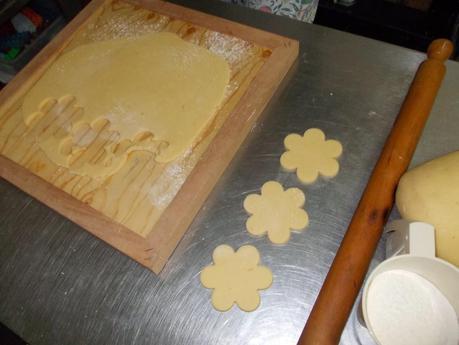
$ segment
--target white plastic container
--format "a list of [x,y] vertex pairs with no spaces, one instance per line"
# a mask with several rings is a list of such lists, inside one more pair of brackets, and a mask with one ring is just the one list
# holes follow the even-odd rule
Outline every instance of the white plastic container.
[[391,222],[386,228],[390,233],[386,245],[386,255],[388,259],[384,261],[375,268],[365,283],[362,299],[362,312],[365,325],[378,345],[459,345],[459,268],[445,261],[435,257],[435,229],[428,223],[401,221]]

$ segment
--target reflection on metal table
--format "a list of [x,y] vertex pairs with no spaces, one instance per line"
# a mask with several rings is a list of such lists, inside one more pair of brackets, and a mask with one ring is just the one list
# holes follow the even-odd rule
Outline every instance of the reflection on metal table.
[[[162,273],[158,277],[4,181],[0,182],[0,320],[31,344],[295,344],[299,336],[382,146],[423,54],[360,37],[214,1],[180,0],[180,4],[300,40],[300,56],[280,89],[205,204]],[[262,305],[254,312],[246,313],[235,307],[226,313],[215,312],[210,303],[210,291],[200,285],[199,272],[211,262],[212,249],[223,243],[236,247],[250,243],[260,250],[263,263],[273,270],[274,282],[271,288],[261,292]],[[252,238],[245,230],[247,215],[241,206],[245,196],[258,190],[267,180],[277,180],[287,187],[300,187],[305,193],[310,223],[306,231],[293,234],[287,245],[272,245],[266,237]],[[321,128],[329,138],[341,140],[344,147],[339,176],[330,180],[321,179],[313,185],[302,186],[294,174],[283,171],[279,163],[284,137],[290,133],[300,133],[311,127]],[[456,99],[459,76],[459,64],[447,62],[447,74],[414,159],[415,164],[459,148],[459,112]],[[341,338],[341,344],[373,344],[365,328],[360,325],[354,311]],[[374,256],[372,267],[381,261],[384,256],[381,245]]]

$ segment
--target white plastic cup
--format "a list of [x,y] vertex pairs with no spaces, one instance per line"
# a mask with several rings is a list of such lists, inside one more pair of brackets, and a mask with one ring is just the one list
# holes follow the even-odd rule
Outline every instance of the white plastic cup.
[[[435,237],[434,228],[429,224],[419,222],[395,221],[399,223],[388,224],[391,232],[386,243],[386,255],[388,259],[379,264],[368,277],[363,290],[361,305],[365,326],[378,345],[392,345],[387,341],[390,337],[382,331],[381,325],[372,324],[372,315],[374,320],[386,317],[385,322],[402,327],[408,322],[416,323],[423,318],[424,322],[429,317],[436,317],[429,315],[418,315],[411,313],[404,314],[404,302],[394,310],[385,314],[383,309],[385,301],[381,300],[379,304],[369,300],[375,296],[387,296],[388,302],[392,294],[400,293],[400,291],[385,291],[381,289],[381,273],[391,272],[391,280],[394,274],[406,274],[410,279],[419,277],[419,282],[426,282],[427,286],[433,285],[432,289],[439,291],[446,299],[442,298],[443,302],[450,305],[445,308],[451,314],[453,309],[456,315],[455,325],[450,323],[441,323],[441,327],[446,327],[442,332],[442,336],[449,340],[445,344],[459,344],[459,327],[458,323],[459,313],[459,268],[441,259],[435,257]],[[404,345],[415,344],[427,340],[422,338],[422,328],[419,332],[413,332],[413,341]],[[410,320],[402,319],[394,321],[394,317],[402,318],[411,315]],[[378,305],[383,307],[377,309],[369,310],[369,305],[373,306]],[[379,277],[375,288],[372,283]],[[371,289],[379,289],[377,293],[372,293]],[[375,312],[380,313],[379,318],[375,318]],[[411,298],[411,304],[406,304],[416,307]],[[436,320],[431,320],[433,326]],[[392,305],[389,301],[386,305]],[[392,303],[397,300],[392,299]],[[416,336],[421,337],[416,340]],[[423,291],[424,287],[419,289]]]

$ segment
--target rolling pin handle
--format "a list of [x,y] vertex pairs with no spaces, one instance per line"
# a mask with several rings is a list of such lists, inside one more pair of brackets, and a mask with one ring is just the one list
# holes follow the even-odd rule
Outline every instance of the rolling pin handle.
[[451,55],[453,51],[453,45],[450,40],[444,39],[437,39],[433,41],[432,41],[428,48],[427,53],[429,59],[432,59],[442,61],[442,62],[447,60]]

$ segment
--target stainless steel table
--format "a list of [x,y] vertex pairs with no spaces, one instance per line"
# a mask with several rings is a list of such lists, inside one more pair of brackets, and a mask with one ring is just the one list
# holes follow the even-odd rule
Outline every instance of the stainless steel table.
[[[155,275],[4,181],[0,181],[0,320],[32,344],[251,344],[295,345],[383,143],[423,54],[361,37],[213,1],[182,1],[187,6],[296,38],[301,41],[301,52],[293,70],[207,201],[161,275]],[[262,293],[262,304],[256,312],[246,313],[235,307],[227,313],[215,312],[210,303],[210,290],[200,287],[199,272],[210,263],[213,249],[222,242],[236,247],[253,243],[261,252],[263,262],[272,269],[274,276],[273,286]],[[307,231],[293,235],[288,245],[274,246],[265,238],[251,238],[243,227],[247,217],[242,207],[244,196],[259,190],[264,181],[274,179],[289,187],[301,187],[306,194],[310,224]],[[283,138],[290,132],[301,132],[310,127],[319,127],[331,138],[339,139],[344,145],[340,174],[332,180],[322,180],[310,186],[301,186],[295,175],[280,170],[279,158],[283,150]],[[459,64],[449,61],[447,75],[413,163],[417,163],[459,148]],[[366,329],[360,325],[354,312],[342,337],[342,344],[372,344]],[[372,264],[376,265],[384,256],[380,245]]]

